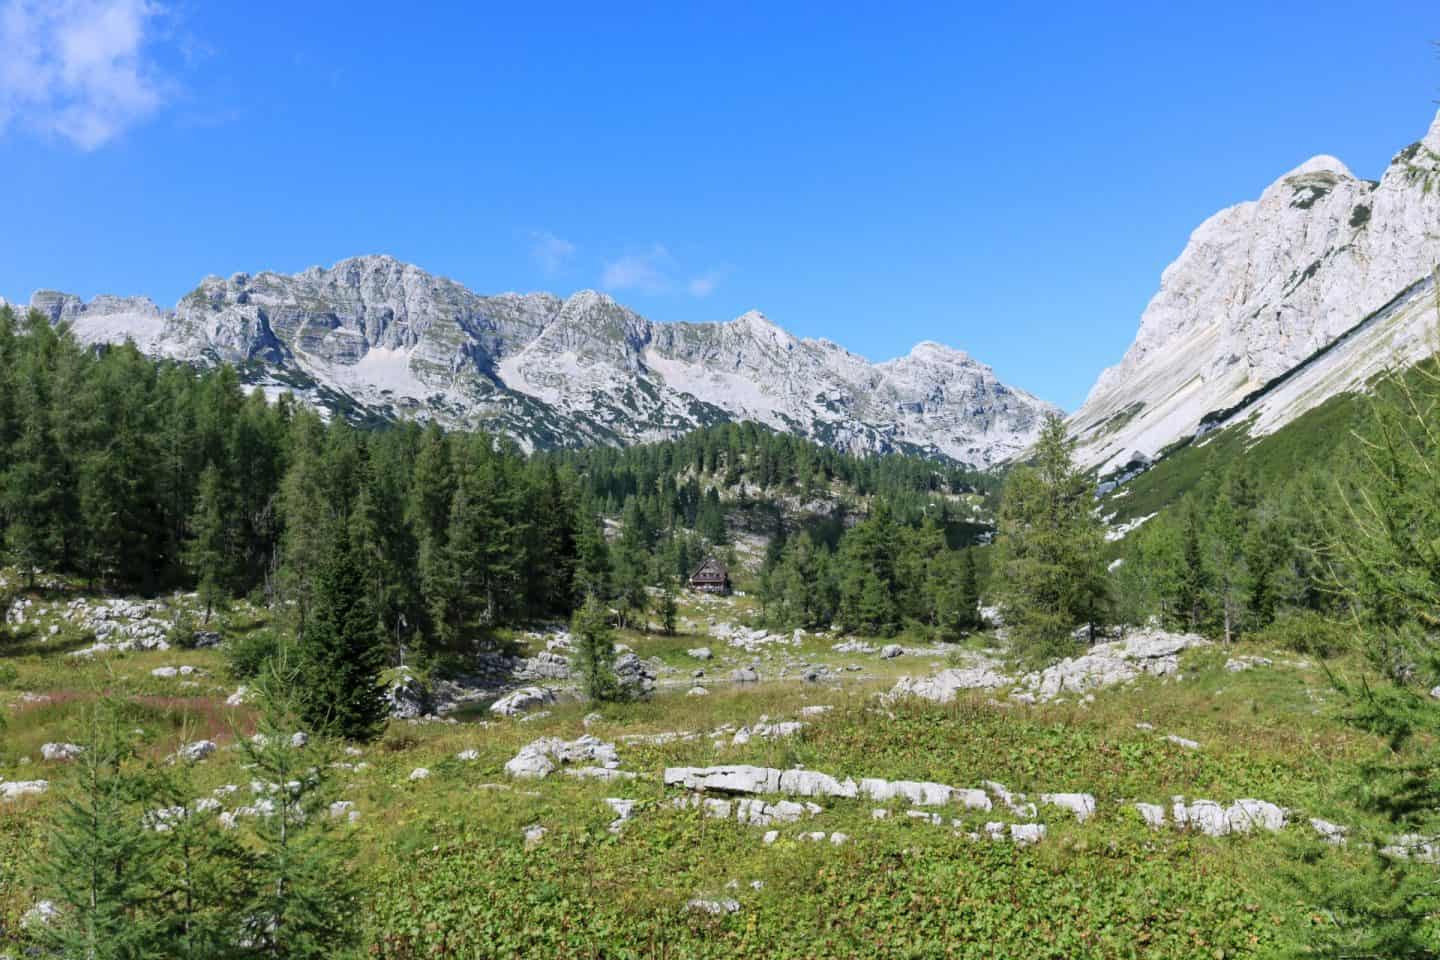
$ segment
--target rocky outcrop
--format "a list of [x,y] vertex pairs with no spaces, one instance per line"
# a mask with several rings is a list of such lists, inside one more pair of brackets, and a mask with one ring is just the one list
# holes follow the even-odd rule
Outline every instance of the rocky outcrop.
[[1424,138],[1396,155],[1378,183],[1360,179],[1335,157],[1317,156],[1282,176],[1258,198],[1221,211],[1196,229],[1181,255],[1162,275],[1160,288],[1143,314],[1137,338],[1118,365],[1105,371],[1069,423],[1081,462],[1110,471],[1123,469],[1137,452],[1148,459],[1179,439],[1253,416],[1253,432],[1270,432],[1336,393],[1360,388],[1375,371],[1427,355],[1435,313],[1428,278],[1440,260],[1440,120]]
[[288,275],[268,272],[207,277],[169,313],[144,298],[99,297],[91,301],[52,291],[38,291],[30,304],[87,343],[133,341],[146,353],[200,363],[233,362],[270,393],[289,389],[308,402],[352,415],[417,418],[508,433],[527,446],[633,442],[675,436],[708,423],[749,418],[853,452],[903,451],[986,465],[1011,457],[1031,443],[1045,414],[1058,409],[998,381],[991,369],[959,351],[926,341],[904,357],[876,365],[829,341],[795,338],[755,311],[724,323],[655,324],[600,292],[582,291],[564,299],[546,293],[485,296],[387,256],[362,256]]

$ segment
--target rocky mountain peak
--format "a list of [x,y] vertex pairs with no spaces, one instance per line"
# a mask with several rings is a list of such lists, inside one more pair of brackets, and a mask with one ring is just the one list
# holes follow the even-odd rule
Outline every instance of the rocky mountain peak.
[[1335,157],[1321,154],[1313,157],[1283,176],[1278,182],[1283,182],[1290,179],[1315,174],[1329,174],[1346,179],[1355,179],[1354,175],[1342,161]]
[[[1255,201],[1242,202],[1211,217],[1195,231],[1177,260],[1164,270],[1159,289],[1142,315],[1138,336],[1120,363],[1104,372],[1070,423],[1082,462],[1109,467],[1121,465],[1137,449],[1150,458],[1172,443],[1230,416],[1280,378],[1338,340],[1428,274],[1440,258],[1440,154],[1421,141],[1399,152],[1379,184],[1356,179],[1344,163],[1328,155],[1314,157],[1279,178]],[[1352,382],[1348,374],[1313,392],[1273,422],[1307,409]],[[1426,138],[1440,138],[1440,121]]]
[[289,275],[269,272],[208,277],[172,311],[162,312],[148,300],[99,297],[88,303],[75,296],[41,291],[33,302],[55,320],[68,320],[85,340],[116,342],[129,337],[152,353],[197,363],[244,362],[244,375],[272,390],[298,385],[302,398],[332,410],[437,420],[447,425],[492,429],[514,436],[526,446],[620,443],[662,438],[725,419],[753,419],[855,452],[907,451],[987,466],[1022,451],[1032,440],[1049,405],[1004,385],[963,353],[930,342],[899,361],[875,365],[828,341],[797,339],[757,310],[725,323],[654,323],[600,291],[582,290],[564,299],[546,293],[484,296],[387,255],[366,255]]
[[1421,142],[1422,145],[1434,152],[1440,153],[1440,111],[1436,115],[1426,135]]

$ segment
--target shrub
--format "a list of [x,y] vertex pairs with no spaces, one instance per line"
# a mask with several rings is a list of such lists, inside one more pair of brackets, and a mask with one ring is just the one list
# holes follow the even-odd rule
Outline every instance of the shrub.
[[252,679],[258,676],[267,663],[272,660],[282,647],[282,641],[273,630],[261,629],[249,633],[231,638],[225,645],[225,653],[230,671],[239,679]]
[[1326,618],[1313,610],[1291,610],[1283,612],[1269,625],[1250,636],[1259,642],[1299,653],[1326,658],[1340,654],[1354,646],[1352,627]]

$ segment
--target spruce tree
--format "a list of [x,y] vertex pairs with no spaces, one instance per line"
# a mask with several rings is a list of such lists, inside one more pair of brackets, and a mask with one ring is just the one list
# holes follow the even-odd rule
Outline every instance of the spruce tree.
[[245,819],[250,849],[249,896],[240,906],[248,955],[287,960],[322,960],[343,955],[358,944],[359,889],[353,865],[353,844],[342,821],[331,815],[329,805],[334,797],[325,740],[294,736],[307,711],[293,701],[308,681],[302,673],[290,669],[282,658],[273,662],[253,688],[260,713],[255,737],[237,737],[253,775],[266,794],[261,801],[270,807],[268,814]]
[[212,464],[201,475],[193,514],[190,519],[191,538],[186,547],[185,555],[187,564],[196,580],[199,598],[204,608],[204,623],[208,624],[214,610],[228,601],[230,584],[235,567],[230,525],[233,514],[220,471]]
[[602,603],[592,594],[572,618],[571,631],[575,648],[575,658],[583,689],[590,699],[601,702],[618,700],[623,692],[614,672],[616,653],[607,611]]
[[385,641],[363,578],[363,568],[352,549],[347,531],[341,527],[332,532],[330,545],[316,573],[312,614],[303,634],[298,638],[296,665],[298,684],[296,692],[300,716],[310,728],[357,740],[371,740],[383,727],[388,712],[378,678],[385,661]]
[[666,575],[663,579],[658,611],[663,633],[668,636],[675,635],[677,628],[678,606],[674,576]]
[[37,928],[40,944],[58,956],[118,960],[165,955],[155,949],[161,935],[157,899],[162,879],[158,872],[159,835],[146,827],[144,800],[148,791],[137,771],[132,746],[122,729],[113,704],[103,701],[86,713],[87,733],[59,797],[50,831],[48,854],[36,861],[35,885],[54,908],[53,915]]
[[1006,480],[999,519],[995,572],[991,582],[1018,655],[1036,663],[1064,656],[1073,649],[1072,633],[1076,626],[1097,621],[1103,615],[1101,590],[1105,580],[1102,525],[1095,515],[1092,483],[1074,464],[1063,420],[1055,415],[1048,416],[1029,463],[1015,468]]

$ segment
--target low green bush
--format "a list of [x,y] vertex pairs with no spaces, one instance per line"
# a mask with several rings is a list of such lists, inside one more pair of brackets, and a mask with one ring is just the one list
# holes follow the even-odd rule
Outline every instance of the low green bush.
[[251,679],[259,675],[267,661],[278,653],[282,645],[280,637],[271,629],[260,629],[248,633],[230,638],[224,645],[224,651],[230,671],[239,679]]
[[1326,658],[1336,656],[1354,647],[1354,627],[1328,619],[1312,610],[1283,611],[1271,624],[1252,634],[1251,638],[1261,643],[1304,654]]

